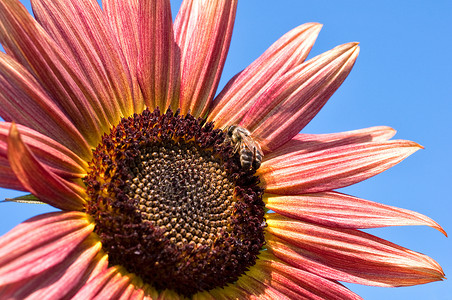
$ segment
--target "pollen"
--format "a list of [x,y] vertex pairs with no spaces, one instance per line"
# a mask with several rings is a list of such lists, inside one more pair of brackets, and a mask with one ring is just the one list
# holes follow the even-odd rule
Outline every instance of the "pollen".
[[234,152],[230,143],[225,141],[225,133],[202,119],[196,119],[190,115],[183,116],[169,111],[162,115],[157,108],[154,112],[146,110],[129,118],[125,118],[107,134],[103,136],[102,141],[93,152],[93,160],[89,163],[90,171],[84,180],[90,199],[84,210],[94,218],[96,224],[95,231],[102,242],[103,250],[108,253],[110,265],[118,265],[140,277],[142,281],[160,290],[171,289],[187,297],[197,292],[224,286],[235,281],[250,267],[255,264],[256,258],[264,243],[263,225],[265,225],[262,193],[257,177],[241,168],[239,156]]

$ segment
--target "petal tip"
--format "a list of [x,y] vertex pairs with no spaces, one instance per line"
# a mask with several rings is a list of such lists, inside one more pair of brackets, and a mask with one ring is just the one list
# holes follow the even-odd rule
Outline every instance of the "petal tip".
[[359,53],[360,49],[359,42],[354,42],[350,43],[351,45],[351,50],[352,48],[355,53],[356,51],[356,55]]
[[357,57],[360,51],[360,49],[359,42],[350,42],[343,45],[344,47],[344,52],[351,52],[351,55],[349,56],[353,56],[355,58]]
[[323,24],[316,22],[309,22],[311,23],[307,23],[303,26],[306,26],[311,29],[315,31],[320,31],[323,26]]
[[404,148],[405,150],[411,154],[421,149],[424,149],[424,147],[416,142],[408,140],[390,140],[393,141],[400,149]]
[[409,143],[407,145],[408,147],[415,148],[413,152],[418,151],[416,150],[424,149],[424,146],[421,145],[413,141],[409,141]]
[[395,135],[397,132],[397,130],[389,126],[383,126],[385,129],[391,132]]
[[338,46],[329,51],[324,53],[331,53],[333,58],[334,56],[338,57],[340,56],[344,58],[339,61],[340,64],[347,64],[351,67],[354,63],[359,54],[360,50],[359,42],[350,42]]
[[442,233],[445,237],[448,237],[448,234],[447,233],[442,226],[437,223],[438,222],[433,221],[433,224],[429,225],[430,226],[435,229]]
[[16,123],[14,122],[15,121],[11,122],[11,124],[9,132],[9,136],[11,139],[15,139],[18,138],[19,134]]

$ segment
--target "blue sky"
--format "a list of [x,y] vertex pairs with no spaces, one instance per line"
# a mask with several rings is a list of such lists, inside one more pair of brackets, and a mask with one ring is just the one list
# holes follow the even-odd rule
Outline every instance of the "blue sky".
[[[449,193],[452,179],[451,137],[452,91],[452,38],[452,1],[412,1],[293,1],[288,0],[270,1],[242,0],[239,4],[233,38],[220,86],[224,85],[232,76],[247,66],[284,33],[305,22],[317,22],[325,24],[309,57],[314,56],[343,43],[354,41],[360,42],[361,52],[353,70],[345,82],[318,115],[303,131],[307,133],[325,133],[343,131],[379,125],[387,125],[399,130],[395,138],[414,140],[425,147],[392,169],[366,181],[342,190],[347,193],[366,199],[417,211],[432,218],[442,225],[448,233],[452,234],[452,198]],[[452,273],[452,242],[440,233],[428,227],[405,227],[369,230],[374,234],[411,249],[429,255],[441,264],[447,276]],[[346,284],[365,299],[452,299],[452,282],[448,281],[404,288],[377,288]],[[51,209],[43,205],[23,205],[3,202],[0,206],[0,235],[6,232],[25,219]],[[13,191],[0,189],[0,198],[11,197],[19,194]],[[173,1],[175,15],[181,1]]]

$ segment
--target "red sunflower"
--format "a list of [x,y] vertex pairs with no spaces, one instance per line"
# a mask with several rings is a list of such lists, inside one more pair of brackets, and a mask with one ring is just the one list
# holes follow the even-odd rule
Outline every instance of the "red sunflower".
[[421,214],[368,201],[334,191],[362,181],[391,167],[422,147],[406,140],[390,140],[395,131],[385,126],[332,134],[299,134],[346,78],[360,50],[356,43],[344,44],[305,62],[321,26],[314,23],[302,25],[285,34],[252,64],[234,77],[219,94],[215,96],[231,38],[237,2],[233,0],[211,1],[185,0],[173,25],[169,0],[105,0],[102,9],[95,0],[32,0],[35,20],[17,0],[0,0],[0,41],[7,53],[0,53],[0,116],[6,121],[0,123],[0,187],[30,192],[27,198],[44,202],[62,210],[29,219],[0,238],[0,299],[284,299],[360,299],[338,281],[381,286],[402,286],[420,284],[444,279],[441,267],[432,259],[364,232],[359,229],[387,226],[427,225],[446,233],[438,224]]

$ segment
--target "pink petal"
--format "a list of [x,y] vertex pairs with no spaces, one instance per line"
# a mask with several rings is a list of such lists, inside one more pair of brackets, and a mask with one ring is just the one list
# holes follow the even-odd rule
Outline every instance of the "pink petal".
[[266,299],[270,300],[275,299],[303,299],[299,294],[293,293],[290,296],[296,295],[296,298],[290,297],[283,292],[282,292],[275,288],[270,284],[259,280],[249,275],[245,274],[241,276],[239,281],[237,281],[236,285],[243,290],[246,294],[245,298],[230,298],[233,299],[246,299],[246,298],[253,299]]
[[180,101],[181,113],[185,114],[190,111],[195,117],[204,116],[211,101],[215,94],[230,44],[237,3],[237,0],[224,0],[214,1],[192,0],[185,0],[182,4],[174,25],[174,32],[177,43],[181,51],[181,82]]
[[131,284],[131,278],[127,276],[122,275],[121,273],[117,273],[114,277],[109,280],[103,287],[101,291],[95,296],[99,298],[100,299],[119,299]]
[[[338,300],[353,299],[361,299],[360,297],[339,283],[338,282],[329,280],[315,274],[293,267],[281,262],[268,252],[263,252],[255,266],[262,270],[257,276],[261,277],[259,280],[266,282],[272,286],[276,286],[276,283],[289,289],[309,299],[334,299]],[[264,277],[261,273],[268,273]]]
[[[119,300],[123,300],[136,299],[131,297],[136,289],[134,285],[133,284],[129,284],[126,288],[121,294],[120,297],[118,297]],[[142,296],[141,299],[143,298]]]
[[8,53],[12,56],[28,70],[46,90],[53,99],[58,99],[59,106],[71,120],[91,146],[96,146],[102,134],[109,129],[104,112],[100,109],[101,105],[92,84],[85,73],[86,70],[82,71],[74,61],[70,60],[60,47],[54,42],[44,30],[30,15],[20,2],[16,0],[5,0],[0,2],[0,42]]
[[228,125],[237,124],[241,121],[248,111],[263,92],[277,81],[283,75],[303,62],[306,58],[313,45],[322,26],[316,23],[307,23],[296,28],[288,32],[277,41],[257,59],[249,66],[231,79],[212,104],[213,108],[208,117],[208,121],[215,121],[216,127],[223,128]]
[[443,228],[437,223],[431,219],[419,213],[404,209],[365,200],[335,192],[325,192],[319,193],[291,196],[281,196],[269,194],[264,194],[264,202],[267,208],[282,215],[292,218],[300,220],[337,228],[372,228],[388,226],[425,225],[435,228],[447,236]]
[[[292,280],[290,280],[283,276],[278,276],[279,274],[273,276],[273,280],[269,283],[263,283],[268,286],[264,294],[266,298],[270,300],[275,299],[293,299],[316,300],[324,300],[323,298],[317,297],[314,295],[306,296],[310,293],[301,287],[296,285]],[[259,294],[251,296],[256,299],[260,299],[264,296]],[[276,290],[279,294],[273,294]],[[269,293],[271,290],[272,294]]]
[[[342,281],[379,286],[408,286],[442,280],[444,274],[440,266],[432,259],[425,255],[410,250],[358,230],[333,228],[308,223],[292,219],[276,214],[267,214],[266,220],[268,225],[267,230],[271,235],[266,238],[268,248],[279,258],[298,268],[301,268],[320,275],[320,276]],[[272,235],[286,242],[276,243]],[[288,246],[291,250],[288,254],[284,254]],[[318,268],[320,264],[325,267]],[[292,253],[298,251],[297,255]]]
[[171,8],[169,0],[158,0],[156,1],[146,0],[139,2],[139,36],[141,40],[139,58],[138,70],[140,84],[144,94],[144,99],[147,106],[151,108],[159,107],[164,112],[169,106],[174,110],[178,108],[179,101],[178,96],[180,80],[180,65],[178,49],[174,39],[172,18],[171,13]]
[[[116,267],[112,267],[105,270],[94,277],[88,282],[74,295],[72,299],[76,300],[95,299],[96,296],[109,281],[116,277],[121,277],[121,275]],[[100,299],[102,298],[97,298]]]
[[262,140],[261,148],[273,150],[290,140],[306,126],[343,82],[351,70],[360,50],[357,43],[349,43],[337,47],[310,60],[294,68],[282,76],[271,86],[266,89],[248,112],[239,125],[251,131],[253,135]]
[[133,96],[134,102],[134,112],[139,113],[144,109],[144,101],[142,92],[138,80],[138,73],[137,69],[138,63],[138,54],[140,46],[139,33],[139,0],[104,0],[102,2],[106,17],[110,24],[110,25],[126,59],[128,68],[131,74]]
[[[128,286],[132,288],[132,292],[130,296],[128,298],[124,298],[124,299],[135,300],[141,300],[145,298],[145,294],[143,289],[133,289],[133,286]],[[152,297],[151,299],[153,299]]]
[[368,128],[343,132],[327,134],[298,134],[295,136],[288,142],[274,151],[266,154],[265,159],[267,160],[276,157],[282,158],[283,156],[287,158],[295,154],[300,154],[323,150],[341,146],[365,143],[368,142],[385,142],[394,136],[396,132],[394,129],[386,126],[377,126]]
[[51,269],[69,257],[76,247],[86,239],[92,231],[94,227],[88,220],[84,213],[76,212],[55,212],[34,217],[19,225],[0,238],[0,282],[5,285],[21,281]]
[[91,150],[83,137],[64,113],[58,106],[47,94],[29,72],[13,59],[0,51],[0,116],[6,121],[14,121],[38,131],[52,138],[68,147],[76,153],[87,158],[91,156]]
[[373,285],[374,282],[348,273],[347,270],[342,270],[331,267],[317,260],[316,255],[315,255],[309,251],[305,250],[290,244],[285,241],[270,234],[267,234],[266,242],[267,250],[276,257],[295,267],[302,269],[325,278],[329,278],[334,280],[343,281],[362,284]]
[[107,120],[101,120],[105,123],[115,125],[121,116],[130,116],[133,112],[133,101],[130,88],[131,80],[126,61],[122,53],[104,14],[97,1],[93,0],[66,1],[62,0],[31,0],[33,11],[38,21],[60,47],[70,60],[76,63],[85,74],[99,99],[96,109],[105,113]]
[[[96,239],[89,237],[83,243],[78,246],[71,255],[66,258],[64,262],[53,267],[42,273],[15,283],[3,287],[4,291],[0,286],[0,298],[5,298],[24,299],[26,293],[40,292],[39,284],[48,277],[52,277],[58,280],[59,276],[58,272],[63,272],[74,279],[68,279],[67,282],[56,282],[50,285],[49,289],[61,292],[61,296],[55,298],[72,299],[73,295],[77,292],[92,278],[97,276],[108,268],[107,255],[100,252],[93,258],[90,257],[98,250],[100,246]],[[82,248],[83,254],[78,250]],[[16,297],[10,296],[13,294],[17,295]],[[21,296],[16,294],[21,292]],[[23,289],[27,286],[27,290]]]
[[107,19],[121,48],[128,63],[129,68],[131,68],[132,74],[136,74],[136,70],[138,59],[138,54],[140,45],[139,36],[139,0],[104,0],[102,3]]
[[[26,127],[20,125],[16,125],[22,135],[23,141],[31,150],[40,162],[48,167],[56,174],[67,179],[78,179],[86,175],[87,163],[62,145],[45,136]],[[0,122],[0,165],[10,168],[7,155],[7,151],[8,145],[7,141],[11,127],[11,123],[5,122]]]
[[0,159],[0,186],[4,188],[18,190],[25,191],[26,189],[20,182],[17,178],[15,174],[10,167],[9,162],[7,159]]
[[108,255],[102,252],[98,254],[99,258],[95,261],[96,263],[93,267],[91,273],[90,272],[88,279],[87,277],[87,282],[91,281],[92,279],[97,277],[100,274],[104,272],[108,269]]
[[378,174],[395,165],[422,147],[415,142],[401,140],[393,140],[385,142],[374,142],[341,146],[328,149],[298,154],[295,150],[289,157],[285,156],[277,157],[264,161],[257,173],[261,179],[262,184],[268,193],[291,195],[326,191],[351,185]]
[[8,147],[7,152],[11,167],[17,177],[25,188],[34,195],[39,195],[40,200],[60,209],[67,210],[80,210],[85,200],[85,190],[81,187],[66,181],[51,171],[50,168],[39,162],[34,154],[30,150],[28,146],[23,141],[14,123],[11,127],[8,139]]
[[145,291],[138,286],[138,280],[133,281],[136,275],[130,274],[126,275],[126,272],[117,267],[112,267],[105,270],[89,280],[77,293],[72,299],[127,299],[141,299],[148,298],[144,296],[153,295],[152,299],[156,299],[156,294],[151,287],[149,291]]
[[69,295],[82,284],[84,284],[84,279],[89,272],[94,259],[101,248],[100,243],[96,243],[92,242],[86,242],[80,245],[73,251],[69,257],[59,264],[44,272],[29,279],[25,280],[19,284],[15,283],[12,287],[16,289],[10,297],[16,299],[54,299],[69,298]]

